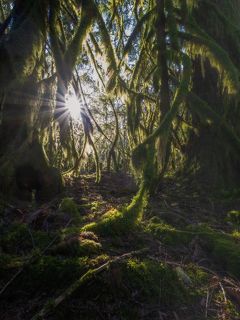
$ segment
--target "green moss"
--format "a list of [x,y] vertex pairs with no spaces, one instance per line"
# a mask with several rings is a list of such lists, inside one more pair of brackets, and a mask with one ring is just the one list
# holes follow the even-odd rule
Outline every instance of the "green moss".
[[240,239],[240,232],[238,231],[234,231],[232,234],[232,236],[234,239],[239,241]]
[[112,235],[116,235],[123,234],[129,231],[129,229],[133,227],[133,225],[132,221],[121,212],[117,210],[110,210],[102,216],[102,218],[97,222],[95,222],[88,224],[82,228],[82,231],[92,231],[97,233],[98,234],[107,236]]
[[[181,282],[178,278],[176,272],[169,266],[159,262],[148,259],[128,259],[128,260],[112,264],[105,272],[94,275],[94,281],[90,281],[88,286],[85,286],[83,291],[80,287],[74,294],[75,298],[80,297],[82,304],[88,303],[90,301],[97,301],[98,310],[101,311],[102,318],[115,318],[115,316],[119,319],[140,319],[142,315],[142,308],[139,308],[140,305],[155,309],[155,305],[161,305],[161,308],[174,308],[188,300],[188,294]],[[81,309],[81,315],[83,319],[97,319],[98,315],[95,308],[91,308],[85,311]],[[71,305],[65,304],[57,311],[61,311],[59,314],[63,313],[65,317],[73,315],[71,309]],[[157,311],[153,318],[158,316]]]
[[172,226],[164,222],[160,219],[157,217],[153,217],[146,226],[145,229],[146,232],[151,234],[155,236],[161,240],[164,243],[168,245],[180,245],[187,244],[191,239],[192,238],[192,234],[187,231],[183,230],[178,230],[176,229]]
[[148,223],[145,228],[145,231],[153,235],[161,240],[165,244],[174,246],[181,245],[188,245],[197,235],[201,242],[201,244],[211,259],[215,262],[216,266],[220,267],[224,272],[228,272],[237,277],[240,277],[240,247],[235,238],[231,235],[217,232],[210,228],[204,225],[200,226],[190,226],[183,230],[177,230],[171,226],[155,218]]
[[144,166],[146,161],[146,156],[147,148],[145,144],[139,144],[132,152],[132,165],[134,169],[138,172],[143,169]]
[[203,286],[208,284],[209,278],[209,274],[201,268],[198,266],[194,264],[189,264],[186,269],[187,274],[190,278],[194,286],[202,287]]
[[91,211],[95,212],[99,210],[99,209],[103,203],[104,202],[98,201],[92,201],[94,202],[90,203],[90,207]]
[[93,231],[99,234],[107,236],[125,234],[127,233],[136,226],[138,221],[141,219],[143,210],[145,205],[147,196],[145,190],[141,188],[128,207],[127,207],[121,211],[115,210],[117,209],[112,209],[105,213],[102,217],[98,222],[94,222],[86,225],[82,228],[82,231]]
[[51,252],[63,255],[70,256],[88,256],[90,255],[99,253],[101,251],[102,247],[100,243],[90,239],[83,239],[79,236],[73,236],[73,237],[65,241],[63,241],[58,244],[54,247],[52,248]]
[[82,252],[82,254],[88,255],[94,253],[99,253],[101,251],[102,247],[100,243],[96,242],[93,240],[87,239],[83,239],[81,242],[80,248]]
[[129,259],[123,269],[124,279],[133,292],[139,292],[141,301],[146,301],[154,303],[159,303],[162,305],[168,306],[172,304],[176,304],[181,303],[186,295],[185,289],[182,284],[179,280],[175,271],[171,268],[163,263],[161,263],[149,260],[145,260],[141,261],[137,259]]
[[227,220],[231,222],[234,225],[232,226],[238,230],[240,229],[240,210],[231,210],[233,211],[229,211],[227,215]]
[[207,245],[211,252],[212,256],[216,263],[220,265],[223,270],[230,273],[235,276],[240,277],[240,249],[239,245],[234,242],[231,238],[220,234],[212,234],[210,235],[205,235],[208,241]]
[[21,283],[17,284],[22,286],[22,290],[30,290],[30,292],[37,290],[39,291],[42,290],[44,291],[49,290],[58,290],[64,288],[79,277],[86,270],[87,266],[87,259],[73,258],[64,259],[61,257],[44,256],[35,263],[30,265],[24,272],[18,281]]
[[59,206],[59,209],[64,212],[72,216],[72,218],[76,219],[77,217],[77,220],[80,216],[79,208],[77,204],[76,203],[73,198],[65,197],[67,198],[63,198]]
[[56,233],[48,234],[47,232],[30,230],[27,224],[14,224],[2,231],[2,236],[0,240],[0,245],[5,253],[12,253],[14,254],[19,253],[23,253],[27,251],[30,251],[37,248],[42,249],[46,247],[52,240],[56,235]]

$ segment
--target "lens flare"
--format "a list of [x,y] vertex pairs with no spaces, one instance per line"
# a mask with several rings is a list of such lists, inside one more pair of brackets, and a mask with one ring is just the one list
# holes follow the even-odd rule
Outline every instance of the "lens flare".
[[80,117],[80,103],[75,93],[69,93],[66,97],[66,106],[68,109],[72,118],[76,120],[78,120]]

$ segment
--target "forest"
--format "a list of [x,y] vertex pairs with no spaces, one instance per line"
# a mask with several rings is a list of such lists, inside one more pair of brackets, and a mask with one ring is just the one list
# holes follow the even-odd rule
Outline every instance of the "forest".
[[240,0],[0,0],[0,320],[203,320],[240,320]]

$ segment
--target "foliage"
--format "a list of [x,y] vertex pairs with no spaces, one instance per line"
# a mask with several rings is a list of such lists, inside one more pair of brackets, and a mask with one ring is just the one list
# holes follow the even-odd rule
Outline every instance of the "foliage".
[[[211,122],[210,131],[215,129],[220,124],[224,130],[224,135],[234,142],[229,152],[235,157],[234,150],[239,149],[239,133],[234,119],[238,116],[238,108],[232,108],[232,117],[228,106],[233,105],[238,89],[239,60],[235,58],[240,47],[239,42],[238,21],[234,13],[234,5],[220,3],[223,13],[218,10],[215,2],[186,1],[182,2],[169,0],[162,4],[157,1],[136,2],[132,0],[126,3],[110,1],[108,5],[103,1],[68,1],[66,7],[63,1],[59,1],[57,5],[52,1],[37,2],[30,10],[28,23],[23,23],[15,6],[2,5],[2,17],[13,14],[13,23],[4,25],[1,53],[10,64],[5,64],[2,73],[3,80],[8,69],[15,70],[16,62],[19,66],[19,81],[24,83],[24,87],[20,86],[14,76],[8,72],[9,81],[17,92],[24,92],[29,80],[37,75],[34,84],[35,91],[29,90],[31,94],[37,93],[38,97],[30,118],[25,112],[12,136],[24,132],[26,139],[32,140],[32,126],[36,127],[34,136],[44,147],[45,155],[51,165],[59,167],[66,173],[72,172],[78,175],[80,171],[91,172],[96,171],[96,181],[100,182],[101,168],[132,171],[129,165],[131,157],[137,181],[144,179],[149,190],[153,192],[161,179],[168,170],[179,171],[186,163],[186,157],[193,162],[202,160],[183,151],[189,146],[195,129],[203,131],[202,127]],[[71,119],[64,100],[70,88],[78,96],[81,119]],[[199,78],[201,73],[216,87],[207,96],[197,89],[196,66],[200,63]],[[19,31],[27,35],[29,41],[25,52],[21,51],[17,36]],[[8,102],[3,98],[2,126],[11,127],[7,114]],[[37,12],[41,12],[33,33],[29,27]],[[9,58],[15,50],[21,52],[19,61],[15,61],[15,57]],[[223,105],[217,106],[211,103],[215,98],[223,100]],[[5,135],[11,145],[10,131],[4,129]],[[11,37],[14,44],[10,48],[5,36]],[[203,24],[201,17],[207,11],[207,23]],[[44,20],[45,14],[49,9],[49,18]],[[210,73],[214,74],[214,81],[210,81]],[[204,167],[204,163],[198,163],[199,168]],[[60,104],[58,95],[63,95]],[[221,25],[224,16],[224,29]],[[234,27],[231,18],[237,23]],[[214,99],[207,97],[214,94]],[[133,9],[134,15],[129,14]]]

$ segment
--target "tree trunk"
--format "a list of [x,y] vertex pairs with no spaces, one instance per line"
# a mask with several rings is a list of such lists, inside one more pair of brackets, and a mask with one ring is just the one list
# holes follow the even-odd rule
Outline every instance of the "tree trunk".
[[[47,160],[44,152],[39,141],[37,123],[39,112],[41,106],[42,86],[39,82],[41,79],[41,65],[40,61],[44,48],[47,26],[47,19],[48,1],[44,0],[17,0],[12,13],[12,20],[10,30],[7,34],[2,36],[0,40],[0,95],[5,98],[2,105],[0,127],[0,172],[1,186],[4,192],[12,194],[24,191],[29,199],[34,189],[38,193],[39,197],[50,190],[56,190],[61,186],[57,186],[60,182],[60,177],[55,169],[49,168]],[[34,179],[39,181],[31,181],[31,175],[34,171],[36,174]]]
[[[192,117],[193,128],[186,149],[186,155],[187,159],[185,169],[192,172],[197,178],[202,180],[209,188],[215,188],[222,189],[239,187],[240,182],[240,157],[238,152],[225,135],[220,124],[207,119],[203,121],[193,112]],[[224,91],[220,77],[208,61],[203,62],[200,56],[193,61],[193,92],[208,104],[229,126],[238,137],[240,132],[238,120],[240,115],[239,111],[239,107],[236,107],[236,100]],[[239,39],[230,35],[228,30],[216,13],[214,5],[225,14],[227,20],[239,26],[239,1],[229,2],[222,0],[212,2],[213,6],[205,3],[207,2],[199,2],[199,6],[195,9],[194,16],[200,27],[204,30],[227,51],[234,64],[240,69],[240,64],[239,51]],[[202,20],[203,14],[205,18]]]

